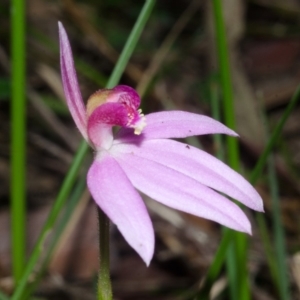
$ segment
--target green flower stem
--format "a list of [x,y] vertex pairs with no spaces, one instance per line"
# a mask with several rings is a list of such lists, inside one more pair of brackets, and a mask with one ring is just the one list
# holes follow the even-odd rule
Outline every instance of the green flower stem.
[[11,187],[10,191],[11,195],[11,217],[12,239],[12,254],[13,276],[16,283],[21,277],[24,270],[25,262],[25,241],[26,237],[25,232],[26,207],[25,200],[26,194],[25,183],[26,161],[26,124],[25,120],[26,114],[25,83],[25,5],[24,0],[13,0],[11,10],[11,22],[12,26],[11,35],[11,55],[12,75],[11,80],[12,84],[11,97],[12,101],[11,106]]
[[112,300],[112,292],[110,276],[110,263],[109,246],[110,235],[109,226],[110,222],[108,218],[102,210],[98,207],[99,225],[99,238],[100,236],[99,243],[99,263],[98,286],[98,300]]
[[[55,222],[62,208],[75,181],[88,149],[88,145],[83,140],[74,158],[72,164],[65,178],[56,200],[52,209],[44,226],[37,242],[21,279],[11,299],[16,300],[22,299],[23,294],[27,283],[43,251],[43,246],[47,236],[52,230]],[[150,13],[156,0],[147,0],[141,13],[130,35],[119,59],[111,76],[107,85],[107,88],[117,85],[117,84],[136,45],[143,28],[150,15]],[[148,9],[145,11],[145,7]]]
[[[222,88],[224,103],[225,124],[230,128],[234,130],[235,128],[235,121],[233,97],[228,49],[226,41],[226,35],[222,11],[222,5],[221,0],[213,0],[213,8],[215,24],[216,34],[217,50],[219,65],[220,79]],[[228,249],[228,260],[227,267],[229,275],[230,290],[231,294],[231,299],[236,300],[245,300],[250,299],[250,294],[248,282],[246,265],[247,259],[247,238],[245,234],[237,232],[235,232],[233,244]],[[240,163],[238,145],[238,140],[232,137],[227,137],[228,161],[229,165],[237,172],[240,168]]]
[[[99,256],[100,258],[100,262],[98,278],[98,300],[112,300],[112,293],[110,277],[109,256],[109,220],[105,214],[101,209],[98,209],[99,221],[99,234],[100,238],[99,242],[100,250]],[[145,25],[150,16],[155,3],[155,0],[146,0],[146,1],[142,10],[124,47],[124,49],[120,56],[119,60],[107,84],[107,87],[110,88],[114,86],[120,80],[121,76],[125,69],[128,61],[135,47]]]

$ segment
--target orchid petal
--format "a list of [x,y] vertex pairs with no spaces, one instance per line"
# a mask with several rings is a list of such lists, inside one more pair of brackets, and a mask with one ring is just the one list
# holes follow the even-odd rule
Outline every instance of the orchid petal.
[[230,228],[244,232],[251,233],[251,226],[244,212],[234,203],[211,189],[184,175],[172,169],[150,160],[139,157],[133,154],[119,153],[113,153],[117,160],[134,186],[139,190],[154,199],[170,207],[198,216],[215,221]]
[[116,160],[103,151],[100,156],[99,154],[89,170],[87,177],[87,184],[92,196],[97,204],[118,228],[126,240],[137,252],[148,266],[153,255],[154,247],[154,234],[152,224],[144,203],[137,191],[136,191]]
[[132,144],[118,144],[113,147],[112,151],[116,151],[124,153],[130,153],[143,158],[154,161],[162,165],[166,166],[194,179],[200,183],[223,193],[239,201],[252,209],[259,211],[263,211],[263,203],[261,197],[253,187],[239,174],[230,168],[222,162],[209,154],[199,149],[176,141],[168,140],[149,140],[144,142],[143,140],[142,147]]
[[58,23],[59,27],[60,51],[60,60],[62,79],[64,91],[68,107],[76,125],[83,136],[87,141],[86,123],[87,123],[86,119],[85,108],[80,91],[76,73],[74,65],[71,47],[66,33],[63,26],[60,22]]
[[[209,117],[192,113],[181,111],[164,111],[162,112],[152,113],[145,116],[147,125],[143,131],[141,138],[148,139],[182,138],[198,135],[209,134],[214,134],[218,133],[231,135],[237,137],[236,133],[221,123]],[[122,128],[119,132],[116,138],[129,140],[133,137],[132,130]]]

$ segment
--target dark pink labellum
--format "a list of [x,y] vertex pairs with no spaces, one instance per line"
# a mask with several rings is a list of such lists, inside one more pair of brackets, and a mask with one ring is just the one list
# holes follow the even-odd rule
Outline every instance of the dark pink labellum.
[[123,127],[134,128],[134,134],[140,134],[145,126],[146,125],[144,116],[138,108],[140,103],[140,98],[135,90],[127,86],[122,85],[111,89],[107,89],[99,90],[90,97],[87,104],[88,130],[88,136],[93,145],[98,149],[102,147],[106,148],[111,146],[111,140],[107,135],[111,134],[109,129],[113,126],[119,126]]

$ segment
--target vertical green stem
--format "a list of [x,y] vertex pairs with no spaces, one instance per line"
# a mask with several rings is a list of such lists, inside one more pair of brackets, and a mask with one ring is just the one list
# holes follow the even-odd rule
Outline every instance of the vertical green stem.
[[[221,111],[220,105],[219,92],[217,83],[213,82],[211,82],[209,92],[210,90],[210,98],[212,114],[212,117],[217,120],[221,120],[221,115],[220,111]],[[214,144],[216,148],[216,155],[220,160],[224,161],[224,154],[222,142],[222,138],[220,134],[214,134],[213,137]]]
[[[223,94],[224,108],[224,113],[226,125],[231,129],[235,129],[236,125],[235,123],[234,104],[234,100],[232,87],[229,57],[228,49],[226,39],[226,35],[223,18],[222,7],[221,0],[213,0],[213,6],[215,25],[216,34],[217,50],[219,66],[219,70],[222,89]],[[231,167],[236,170],[239,169],[239,158],[238,143],[237,139],[232,137],[227,137],[228,151],[228,161]]]
[[16,283],[20,279],[25,265],[25,179],[26,150],[25,141],[25,118],[26,114],[25,109],[26,105],[25,100],[25,15],[25,6],[23,0],[13,0],[11,8],[11,55],[12,75],[11,79],[12,83],[11,98],[11,165],[11,206],[12,252],[13,275]]
[[286,300],[290,299],[289,292],[288,276],[288,272],[286,264],[286,255],[285,244],[284,231],[281,220],[280,207],[279,191],[276,173],[274,164],[274,160],[273,155],[270,155],[268,165],[269,181],[269,185],[271,192],[272,213],[272,217],[274,226],[273,230],[275,239],[275,244],[276,258],[279,277],[279,296],[281,300]]
[[[216,34],[217,50],[219,65],[220,79],[222,88],[224,103],[224,110],[225,122],[228,127],[235,130],[235,120],[234,109],[233,94],[228,49],[226,39],[226,35],[222,10],[222,0],[213,0],[213,9]],[[250,295],[246,270],[247,254],[247,239],[245,235],[237,232],[238,233],[234,233],[234,243],[228,250],[228,260],[227,267],[229,275],[231,296],[231,299],[236,300],[250,299]],[[237,139],[231,137],[227,137],[228,155],[228,164],[234,169],[238,171],[240,169],[238,143]]]
[[[268,178],[271,195],[273,231],[275,242],[274,246],[275,250],[275,255],[272,257],[273,261],[269,263],[271,271],[277,285],[280,300],[286,300],[290,299],[289,290],[288,276],[288,272],[286,262],[286,254],[285,243],[284,230],[281,218],[280,200],[278,182],[276,174],[275,164],[274,160],[274,156],[271,154],[268,159]],[[267,136],[269,136],[269,128],[267,120],[265,115],[263,115],[266,126],[265,127],[265,131]],[[269,250],[269,255],[267,252],[267,256],[271,256],[270,254],[274,252]],[[261,222],[261,225],[265,226],[265,222]],[[274,264],[275,266],[275,273],[274,273]]]
[[[282,131],[283,127],[289,116],[293,110],[296,106],[300,98],[300,85],[299,85],[287,107],[284,112],[280,120],[273,131],[264,150],[260,156],[258,161],[255,166],[250,175],[250,181],[253,185],[257,182],[262,172],[267,160],[279,137]],[[226,231],[222,238],[217,252],[212,263],[209,268],[205,285],[203,289],[199,294],[199,299],[205,299],[206,296],[210,289],[212,284],[216,279],[219,274],[225,258],[225,252],[229,243],[228,241],[231,239],[232,231]],[[269,266],[274,283],[278,288],[279,286],[280,276],[277,268],[276,261],[273,256],[271,243],[267,229],[267,226],[265,218],[263,214],[256,214],[256,220],[258,224],[260,231],[261,236],[267,256]]]
[[112,300],[112,291],[110,277],[110,266],[109,262],[110,262],[109,248],[110,242],[109,244],[110,239],[109,226],[110,222],[108,218],[102,210],[98,208],[99,224],[99,262],[98,285],[98,300]]

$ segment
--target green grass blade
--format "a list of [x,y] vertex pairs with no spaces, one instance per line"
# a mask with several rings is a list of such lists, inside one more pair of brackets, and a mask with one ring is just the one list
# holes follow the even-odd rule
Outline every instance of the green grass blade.
[[[270,258],[268,260],[270,268],[271,273],[277,288],[279,296],[281,300],[286,300],[290,299],[289,290],[288,276],[288,272],[286,264],[286,256],[285,241],[283,225],[281,221],[281,217],[280,200],[278,183],[276,173],[274,158],[271,152],[268,158],[268,181],[271,194],[271,207],[273,226],[273,234],[275,241],[275,245],[269,245],[270,242],[269,235],[267,239],[268,245],[272,249],[266,248],[269,252],[265,251]],[[269,129],[268,122],[264,114],[264,119],[266,135],[269,136]],[[261,223],[262,228],[265,229],[266,223],[264,219]],[[275,247],[275,256],[273,251]]]
[[84,76],[95,83],[96,84],[101,88],[105,87],[107,82],[107,78],[101,73],[97,70],[82,60],[78,59],[75,59],[75,61],[76,69]]
[[27,284],[24,298],[28,299],[39,283],[51,259],[56,246],[60,239],[78,203],[82,196],[86,186],[86,178],[84,177],[76,182],[74,190],[71,195],[70,199],[66,205],[65,209],[60,219],[58,226],[56,226],[53,238],[52,238],[49,246],[47,246],[45,257],[43,254],[43,260],[40,264],[41,266],[35,276],[34,280]]
[[[269,156],[277,141],[280,135],[284,125],[289,116],[293,110],[296,106],[298,101],[300,98],[300,85],[299,85],[287,107],[284,112],[280,120],[273,131],[264,150],[250,175],[250,181],[253,185],[257,182],[261,174]],[[200,291],[199,297],[204,296],[205,295],[205,291],[209,290],[209,286],[215,281],[220,273],[221,267],[223,265],[225,258],[225,251],[222,251],[222,249],[226,249],[228,244],[228,239],[230,236],[230,232],[226,232],[223,236],[220,245],[212,263],[210,266],[206,278],[207,276],[206,284],[201,292]],[[256,214],[256,219],[259,226],[263,241],[267,243],[264,246],[266,253],[271,253],[272,246],[268,236],[266,223],[265,218],[263,214]],[[272,255],[267,257],[272,276],[275,284],[279,287],[279,278],[278,278],[276,265],[274,265],[274,260]]]
[[272,244],[270,239],[270,235],[265,218],[263,214],[257,214],[256,219],[259,229],[259,234],[260,234],[266,256],[268,267],[269,265],[270,274],[275,286],[276,286],[277,290],[279,290],[280,283],[279,282],[279,275],[277,266],[276,262],[276,258],[274,252],[274,248]]
[[[289,116],[296,106],[300,98],[300,84],[296,90],[291,99],[280,120],[270,136],[268,143],[265,149],[259,159],[250,177],[250,181],[254,183],[258,178],[263,170],[263,169],[268,158],[282,131],[284,125]],[[273,281],[276,286],[278,291],[287,289],[287,283],[282,283],[281,280],[282,275],[281,271],[286,269],[285,266],[282,270],[277,267],[277,259],[273,251],[273,246],[270,240],[269,235],[267,231],[267,226],[265,216],[261,214],[256,214],[256,220],[259,226],[260,234],[261,235],[269,267]],[[282,292],[282,296],[285,293],[288,297],[288,293]],[[282,252],[285,251],[283,247]]]
[[[226,39],[226,35],[223,17],[221,0],[212,0],[215,25],[217,50],[219,66],[220,80],[223,94],[225,123],[228,127],[234,130],[235,128],[235,121],[233,95],[228,49]],[[228,248],[228,261],[227,266],[229,278],[229,285],[232,300],[246,300],[250,299],[250,293],[248,283],[247,269],[246,265],[247,259],[247,239],[246,235],[235,231],[233,245]],[[239,156],[238,143],[237,139],[228,136],[226,137],[228,153],[228,163],[234,170],[238,171],[240,168],[240,160]]]
[[214,260],[212,264],[209,268],[205,278],[204,284],[202,287],[201,292],[197,295],[196,299],[199,300],[209,299],[209,294],[212,286],[216,279],[220,273],[225,259],[227,254],[228,247],[229,247],[232,241],[233,237],[233,231],[226,230],[226,232],[224,229],[221,243],[215,255],[215,256]]
[[22,296],[29,278],[33,271],[37,263],[40,256],[44,250],[44,244],[49,233],[53,230],[53,226],[55,221],[61,210],[74,183],[88,149],[86,142],[82,142],[75,156],[72,164],[64,181],[52,208],[47,219],[29,260],[26,266],[25,271],[11,299],[16,300],[22,299]]
[[285,241],[283,225],[281,221],[281,216],[279,191],[276,173],[275,168],[273,155],[269,155],[268,172],[269,185],[271,192],[272,213],[273,227],[273,231],[275,239],[275,244],[276,258],[275,262],[277,262],[279,279],[279,289],[280,299],[285,300],[290,299],[289,293],[288,272],[286,262],[286,258]]
[[[218,87],[218,84],[214,82],[210,82],[209,87],[209,97],[211,105],[212,115],[213,118],[220,121],[221,119],[221,114],[220,109],[221,111]],[[216,155],[220,160],[224,161],[224,157],[225,157],[222,140],[222,135],[218,134],[214,134],[213,136],[214,146],[216,149]]]
[[141,12],[134,26],[130,35],[127,40],[123,50],[115,67],[111,75],[107,84],[107,88],[110,88],[116,85],[119,81],[125,69],[130,57],[131,56],[139,38],[149,18],[156,1],[154,0],[146,0]]
[[295,108],[300,97],[300,85],[299,85],[296,90],[292,97],[292,98],[284,112],[280,120],[271,135],[267,145],[265,149],[261,155],[254,169],[251,174],[250,179],[251,183],[253,180],[257,180],[263,169],[267,160],[267,159],[279,137],[282,131],[282,129],[286,121],[293,110]]
[[12,258],[13,274],[15,282],[18,282],[23,272],[25,264],[25,242],[26,237],[25,233],[26,207],[25,201],[26,197],[25,179],[26,165],[26,130],[25,119],[26,115],[25,88],[25,19],[25,4],[23,0],[13,0],[11,6],[11,21],[12,25],[11,34],[11,56],[12,74],[11,80],[12,84],[11,95],[11,163],[11,205],[12,251]]
[[[77,152],[70,168],[65,178],[57,198],[46,222],[29,260],[24,273],[12,297],[12,300],[17,300],[22,299],[22,296],[30,275],[36,265],[43,250],[43,245],[49,231],[53,230],[53,225],[69,194],[77,176],[88,149],[86,142],[82,142]],[[149,17],[155,2],[154,0],[147,0],[139,17],[131,33],[114,70],[109,80],[107,87],[111,87],[117,84],[136,45],[140,35]]]

